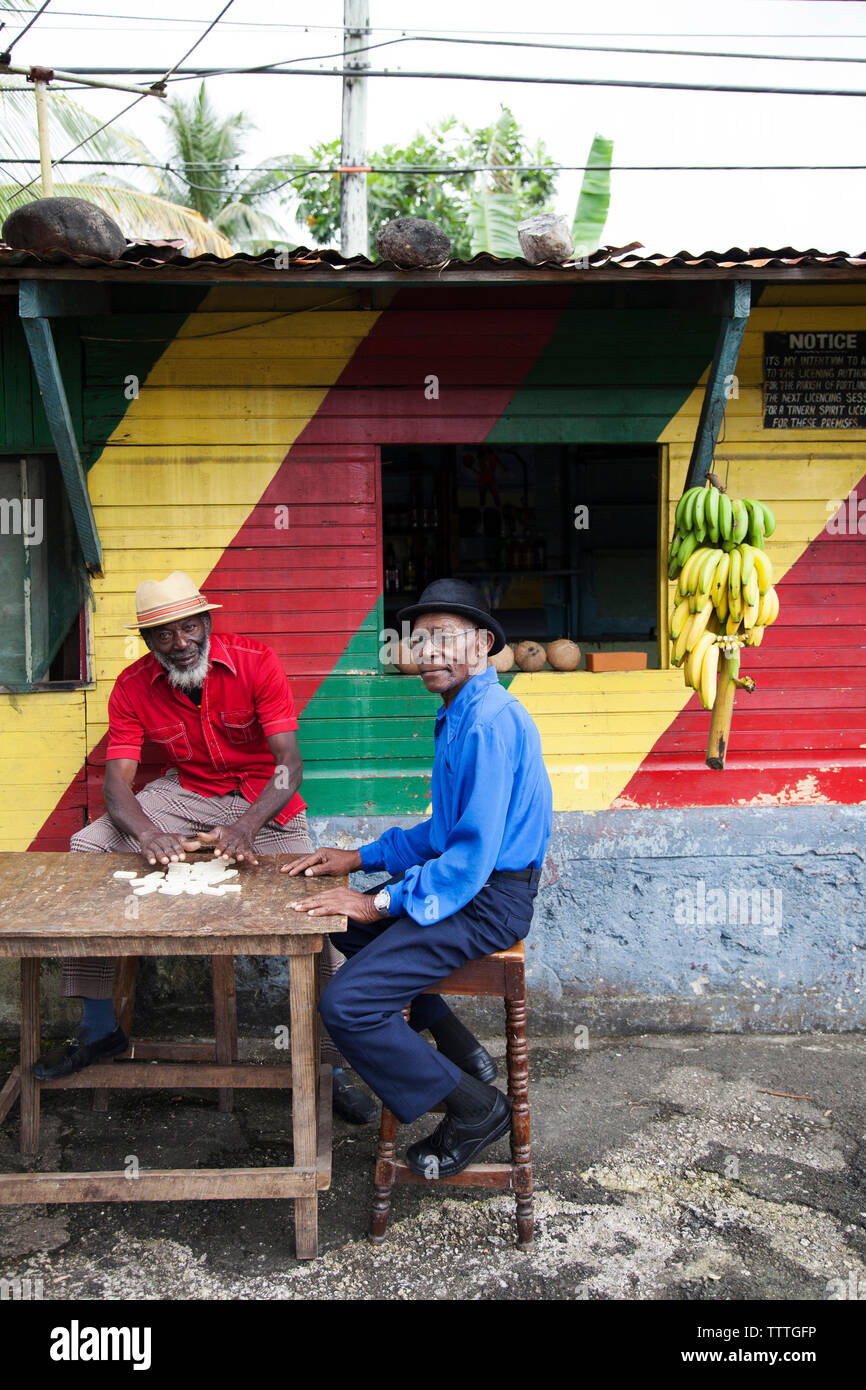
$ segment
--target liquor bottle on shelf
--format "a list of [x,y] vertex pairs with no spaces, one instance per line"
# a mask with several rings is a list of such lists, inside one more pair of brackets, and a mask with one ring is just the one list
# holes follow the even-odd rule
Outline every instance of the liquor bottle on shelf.
[[407,591],[413,591],[416,586],[416,566],[411,556],[406,560],[405,571],[405,586]]
[[426,544],[422,554],[420,570],[421,571],[420,584],[421,589],[425,589],[435,576],[434,571],[436,567],[435,557],[432,545]]
[[385,594],[395,594],[399,588],[399,571],[396,556],[393,545],[389,543],[386,549],[384,559],[384,584]]

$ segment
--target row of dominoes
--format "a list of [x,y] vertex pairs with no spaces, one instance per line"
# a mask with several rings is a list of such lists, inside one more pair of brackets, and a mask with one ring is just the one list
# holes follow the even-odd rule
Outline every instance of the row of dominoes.
[[136,896],[145,896],[158,892],[167,896],[194,895],[204,894],[214,896],[220,896],[241,891],[241,885],[226,881],[238,876],[239,871],[218,861],[206,861],[193,864],[182,862],[170,864],[166,871],[160,870],[140,876],[134,872],[121,870],[115,872],[113,876],[116,880],[128,883]]

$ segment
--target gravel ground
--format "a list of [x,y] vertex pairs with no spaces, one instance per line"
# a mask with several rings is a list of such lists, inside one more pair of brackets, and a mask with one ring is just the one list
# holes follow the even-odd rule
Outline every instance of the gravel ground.
[[[550,1038],[530,1050],[537,1237],[530,1253],[516,1251],[512,1197],[457,1189],[397,1188],[386,1242],[374,1247],[365,1240],[375,1145],[374,1129],[335,1123],[332,1187],[320,1197],[320,1259],[303,1263],[294,1259],[291,1204],[259,1201],[119,1204],[0,1208],[0,1279],[40,1279],[44,1299],[283,1300],[287,1299],[828,1300],[866,1295],[866,1036],[856,1035],[653,1035],[593,1039],[586,1050]],[[85,1092],[52,1092],[43,1097],[43,1151],[34,1162],[17,1154],[17,1106],[0,1132],[0,1171],[122,1169],[132,1154],[143,1168],[279,1164],[291,1162],[290,1100],[271,1092],[237,1092],[234,1114],[220,1114],[208,1093],[115,1093],[108,1113],[96,1114],[85,1105]],[[428,1131],[430,1118],[400,1130],[400,1143]],[[502,1038],[486,1042],[501,1058]],[[0,1077],[14,1060],[7,1050]]]

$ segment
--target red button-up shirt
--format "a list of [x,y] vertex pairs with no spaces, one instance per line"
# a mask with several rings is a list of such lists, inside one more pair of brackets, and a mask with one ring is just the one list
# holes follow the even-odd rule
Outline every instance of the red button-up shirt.
[[[174,686],[152,652],[137,661],[119,675],[109,698],[109,738],[106,759],[139,759],[145,737],[164,752],[167,766],[176,766],[181,786],[208,797],[237,791],[253,802],[274,773],[275,761],[266,740],[268,736],[299,729],[288,680],[273,649],[258,640],[234,634],[211,634],[209,670],[204,682],[200,707]],[[306,807],[298,792],[273,819],[283,825]]]

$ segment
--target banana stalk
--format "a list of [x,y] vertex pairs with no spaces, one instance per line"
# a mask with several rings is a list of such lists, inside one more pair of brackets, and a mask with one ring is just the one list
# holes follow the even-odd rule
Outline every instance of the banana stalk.
[[740,651],[738,647],[730,652],[720,651],[720,667],[716,695],[712,710],[706,757],[706,765],[713,770],[723,770],[730,734],[735,694],[738,688],[751,692],[756,686],[750,678],[739,680]]

